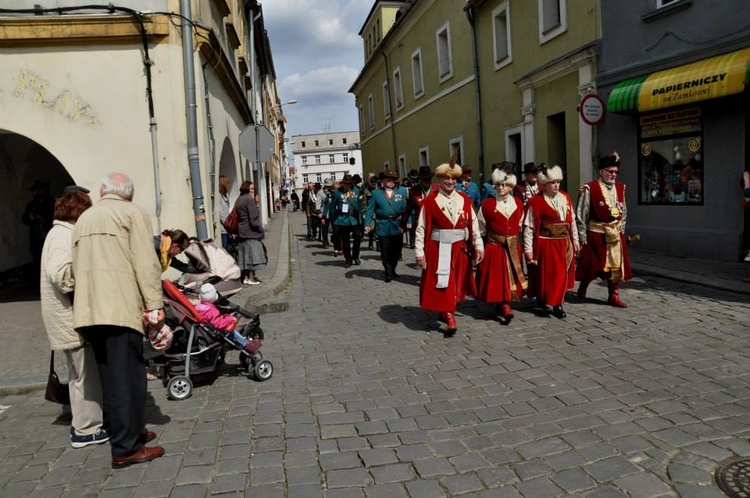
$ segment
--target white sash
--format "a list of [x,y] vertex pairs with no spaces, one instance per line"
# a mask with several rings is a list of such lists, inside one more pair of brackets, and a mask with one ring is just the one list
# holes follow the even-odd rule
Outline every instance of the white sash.
[[452,243],[468,239],[468,229],[432,229],[430,236],[431,240],[439,241],[438,264],[436,272],[438,278],[436,286],[439,289],[447,287],[449,281],[452,251]]

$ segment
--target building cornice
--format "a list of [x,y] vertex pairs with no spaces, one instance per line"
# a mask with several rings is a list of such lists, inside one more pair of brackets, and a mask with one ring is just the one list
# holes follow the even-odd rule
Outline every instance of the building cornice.
[[595,63],[596,59],[596,42],[592,42],[564,55],[557,58],[531,71],[516,81],[515,83],[520,91],[541,86],[577,70],[582,67]]
[[[24,46],[67,45],[102,42],[110,43],[127,43],[140,42],[141,38],[140,28],[131,16],[107,14],[103,15],[69,16],[32,16],[16,18],[0,18],[0,46],[20,47]],[[169,20],[164,16],[143,16],[143,22],[151,42],[160,42],[166,40],[169,33]]]

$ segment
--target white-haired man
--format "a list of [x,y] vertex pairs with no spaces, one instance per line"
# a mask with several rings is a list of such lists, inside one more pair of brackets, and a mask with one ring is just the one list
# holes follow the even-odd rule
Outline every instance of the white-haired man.
[[435,175],[439,180],[439,190],[428,195],[423,201],[416,230],[415,252],[416,262],[423,270],[420,283],[420,305],[423,310],[439,311],[441,320],[447,324],[445,336],[450,337],[456,333],[457,327],[454,315],[457,303],[465,300],[467,295],[476,295],[476,288],[472,266],[472,256],[478,264],[484,257],[484,245],[480,235],[476,215],[470,197],[456,190],[456,180],[462,176],[461,166],[450,164],[442,164],[435,170]]
[[92,345],[99,370],[106,409],[109,415],[112,466],[116,468],[149,461],[165,454],[161,446],[148,447],[144,444],[154,438],[155,434],[145,429],[146,374],[143,355],[144,329],[144,311],[159,328],[164,320],[161,286],[161,267],[154,252],[152,226],[147,212],[133,203],[134,189],[132,180],[126,174],[114,173],[103,179],[100,189],[100,200],[80,216],[73,230],[73,271],[76,277],[74,316],[74,328]]
[[566,291],[574,287],[575,279],[575,255],[579,250],[578,236],[572,202],[569,196],[559,188],[563,177],[562,169],[558,166],[539,170],[538,179],[543,194],[530,197],[524,223],[524,251],[526,260],[529,265],[536,265],[529,287],[539,303],[552,308],[552,314],[559,319],[567,317],[563,305]]

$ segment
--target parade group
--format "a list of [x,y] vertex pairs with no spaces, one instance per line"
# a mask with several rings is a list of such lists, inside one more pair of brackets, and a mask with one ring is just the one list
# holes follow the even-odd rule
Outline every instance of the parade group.
[[616,181],[621,159],[616,152],[600,158],[598,162],[599,177],[580,187],[577,205],[560,187],[564,171],[558,166],[528,163],[523,166],[524,181],[517,182],[514,163],[507,162],[492,164],[491,180],[480,187],[471,179],[472,168],[455,164],[455,158],[433,170],[423,165],[402,180],[395,171],[385,170],[365,181],[358,175],[345,175],[342,180],[306,184],[299,207],[307,215],[307,240],[319,240],[325,249],[332,247],[334,256],[343,256],[346,268],[360,264],[360,240],[367,236],[369,250],[375,244],[380,253],[385,283],[399,278],[396,268],[401,259],[404,242],[414,249],[416,263],[422,270],[420,282],[420,307],[425,310],[439,312],[439,320],[446,324],[445,335],[452,336],[459,330],[455,318],[456,304],[471,296],[496,305],[498,314],[507,325],[515,317],[510,303],[525,296],[536,300],[536,304],[558,319],[567,317],[563,307],[566,292],[579,280],[578,298],[585,299],[589,283],[600,277],[608,283],[608,306],[627,308],[619,294],[619,283],[631,278],[625,231],[626,216],[625,185]]

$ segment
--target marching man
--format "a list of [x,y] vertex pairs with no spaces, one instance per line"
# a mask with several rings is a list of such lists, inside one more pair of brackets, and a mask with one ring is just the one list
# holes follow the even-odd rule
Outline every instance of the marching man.
[[625,229],[627,210],[625,199],[625,185],[615,180],[619,172],[620,160],[619,155],[615,152],[601,158],[598,165],[600,178],[587,183],[581,187],[576,212],[577,227],[582,247],[580,260],[576,272],[576,280],[579,280],[578,297],[584,299],[590,282],[598,277],[605,279],[608,285],[608,304],[615,307],[626,308],[627,304],[619,298],[619,283],[632,278],[630,263],[625,237]]
[[435,171],[435,175],[439,180],[439,190],[426,196],[423,202],[417,226],[415,250],[416,262],[423,270],[420,282],[420,305],[422,309],[439,312],[441,321],[445,322],[447,326],[445,336],[449,337],[454,335],[458,329],[454,315],[457,303],[465,300],[467,295],[476,295],[476,287],[472,267],[472,259],[479,264],[484,257],[484,246],[480,234],[476,215],[470,197],[456,190],[456,182],[462,175],[461,167],[454,164],[455,155],[450,164],[441,164]]

